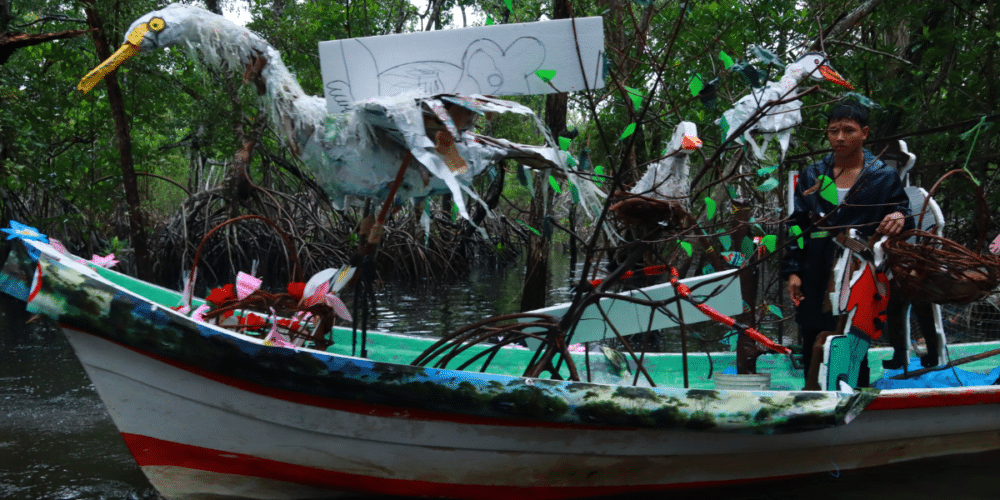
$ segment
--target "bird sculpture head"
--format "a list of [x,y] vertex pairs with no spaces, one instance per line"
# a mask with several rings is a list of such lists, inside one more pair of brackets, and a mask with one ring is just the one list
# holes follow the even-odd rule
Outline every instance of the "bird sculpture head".
[[793,63],[787,66],[785,72],[785,77],[790,77],[797,81],[801,81],[806,78],[808,78],[818,81],[828,81],[844,87],[851,90],[855,90],[853,86],[843,78],[840,74],[827,64],[827,55],[817,52],[811,52],[805,54]]
[[190,41],[201,35],[199,30],[216,29],[225,25],[230,25],[235,28],[235,24],[222,17],[197,7],[180,4],[171,4],[163,9],[147,13],[133,22],[128,29],[123,43],[117,51],[91,71],[80,81],[77,88],[87,93],[109,73],[133,56]]
[[675,153],[685,154],[689,154],[701,148],[703,143],[697,134],[697,127],[693,122],[682,121],[675,129],[674,133],[665,151],[665,155],[669,156]]

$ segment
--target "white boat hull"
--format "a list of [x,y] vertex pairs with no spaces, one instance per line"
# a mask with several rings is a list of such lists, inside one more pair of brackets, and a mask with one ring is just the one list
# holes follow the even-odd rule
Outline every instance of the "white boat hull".
[[749,435],[503,420],[461,415],[413,415],[397,408],[292,393],[209,373],[70,328],[63,328],[133,454],[154,487],[167,499],[217,498],[302,499],[361,493],[468,498],[570,498],[659,489],[702,487],[880,465],[928,457],[1000,449],[1000,391],[998,387],[885,391],[850,424],[815,431],[770,435]]

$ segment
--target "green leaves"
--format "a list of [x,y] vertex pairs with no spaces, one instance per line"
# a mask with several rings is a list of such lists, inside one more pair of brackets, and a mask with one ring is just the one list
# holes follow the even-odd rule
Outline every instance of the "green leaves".
[[801,227],[797,225],[789,227],[789,237],[796,238],[797,242],[799,248],[804,248],[804,238],[801,237],[802,231]]
[[695,73],[691,78],[689,84],[689,89],[692,96],[698,95],[704,87],[704,83],[701,78],[699,74]]
[[719,240],[724,250],[730,250],[732,246],[732,239],[730,235],[726,234],[719,236]]
[[556,75],[556,70],[548,70],[540,69],[535,71],[536,76],[546,83],[550,83]]
[[769,178],[759,185],[757,188],[758,191],[765,192],[770,191],[777,187],[779,183],[777,179],[773,178]]
[[684,241],[678,241],[678,245],[682,248],[689,257],[692,255],[692,247],[691,243]]
[[568,138],[560,136],[559,138],[558,136],[558,142],[561,150],[563,151],[567,151],[572,140]]
[[623,131],[621,135],[619,140],[623,140],[630,136],[634,133],[636,127],[636,123],[633,122],[628,125]]
[[716,212],[716,202],[707,196],[704,200],[706,207],[706,214],[707,220],[711,221],[714,217]]
[[550,186],[556,194],[560,194],[562,192],[558,182],[552,175],[549,175],[548,180]]
[[638,90],[630,87],[624,86],[625,91],[632,102],[634,110],[638,111],[641,109],[642,105],[643,94]]
[[512,0],[504,0],[504,2],[508,10],[508,11],[513,12]]
[[825,200],[834,205],[839,204],[836,184],[833,179],[825,175],[820,175],[817,179],[821,186],[819,192],[820,197]]
[[605,171],[603,166],[597,165],[594,169],[594,173],[597,175],[592,176],[592,179],[595,184],[600,185],[604,180]]
[[724,69],[728,70],[734,63],[733,59],[724,51],[720,51],[719,55],[719,59],[723,62]]

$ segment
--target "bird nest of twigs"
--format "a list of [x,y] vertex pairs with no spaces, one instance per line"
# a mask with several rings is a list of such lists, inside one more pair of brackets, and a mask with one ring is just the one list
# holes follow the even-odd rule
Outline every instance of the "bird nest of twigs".
[[[886,251],[888,263],[902,292],[911,299],[942,304],[968,304],[991,294],[1000,282],[1000,257],[978,254],[951,240],[922,230],[910,230],[887,240],[883,247]],[[914,243],[908,242],[909,238],[914,238]]]

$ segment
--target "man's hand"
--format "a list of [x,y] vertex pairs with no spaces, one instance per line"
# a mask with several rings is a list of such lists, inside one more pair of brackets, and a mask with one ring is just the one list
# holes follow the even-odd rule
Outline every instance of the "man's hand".
[[905,217],[898,211],[889,214],[882,220],[876,231],[879,234],[894,236],[900,233],[904,226]]
[[787,288],[790,298],[797,307],[801,301],[805,298],[801,290],[802,281],[797,274],[790,274],[788,280]]

